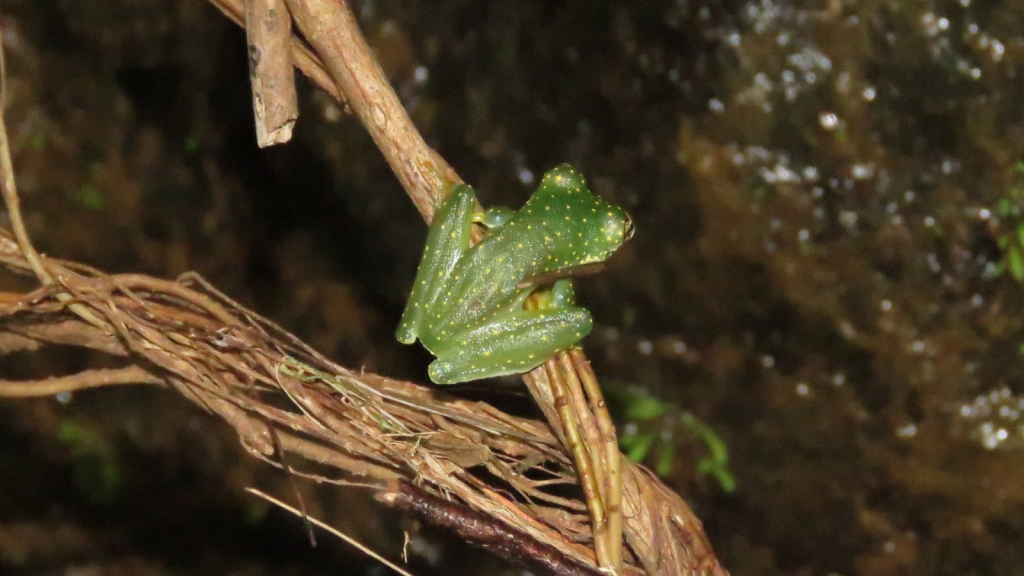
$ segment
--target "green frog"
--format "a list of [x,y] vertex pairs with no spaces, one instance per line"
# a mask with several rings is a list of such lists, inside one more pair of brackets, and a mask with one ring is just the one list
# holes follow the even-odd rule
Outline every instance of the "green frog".
[[[440,204],[430,228],[412,292],[395,336],[401,343],[412,344],[417,338],[438,358],[429,366],[429,376],[437,384],[449,384],[530,371],[557,353],[575,345],[592,330],[591,313],[573,303],[572,284],[566,277],[579,268],[602,263],[633,234],[633,224],[624,209],[601,199],[590,192],[582,176],[567,164],[546,172],[537,190],[517,213],[506,208],[475,215],[476,197],[472,187],[458,184]],[[488,227],[482,240],[471,246],[471,230],[475,221]],[[537,309],[524,310],[524,300],[540,290]]]

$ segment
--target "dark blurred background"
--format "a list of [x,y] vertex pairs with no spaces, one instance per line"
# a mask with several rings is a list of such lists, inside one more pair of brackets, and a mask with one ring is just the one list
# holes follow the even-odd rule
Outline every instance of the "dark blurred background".
[[[379,60],[424,135],[488,204],[521,205],[546,169],[567,161],[583,171],[596,193],[628,207],[638,231],[603,273],[577,281],[578,298],[593,311],[598,325],[585,345],[618,415],[625,450],[655,468],[697,511],[723,561],[736,575],[1024,574],[1024,373],[1024,214],[1024,2],[1017,0],[710,0],[575,2],[453,0],[421,3],[373,0],[351,2]],[[427,353],[392,340],[425,236],[425,226],[359,123],[300,79],[301,118],[292,144],[263,152],[255,147],[243,32],[201,0],[6,0],[0,11],[7,65],[8,123],[27,223],[40,251],[117,272],[139,272],[170,278],[191,269],[346,366],[424,381]],[[286,478],[244,454],[230,429],[168,390],[126,387],[37,400],[0,400],[0,573],[17,575],[226,574],[234,575],[385,574],[384,569],[325,536],[311,549],[301,523],[241,492],[253,485],[291,497]],[[419,575],[520,573],[373,505],[368,490],[304,486],[311,512],[395,558],[409,532],[411,569]],[[64,374],[105,361],[73,349],[0,358],[4,379]],[[514,381],[468,386],[466,393],[527,412],[528,402]],[[25,287],[24,281],[4,275],[4,287]]]

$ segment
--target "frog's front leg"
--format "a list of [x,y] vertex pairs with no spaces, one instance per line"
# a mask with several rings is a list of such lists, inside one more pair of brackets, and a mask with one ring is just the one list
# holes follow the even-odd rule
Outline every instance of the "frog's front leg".
[[470,186],[458,185],[439,205],[429,229],[426,243],[410,297],[396,333],[396,339],[405,344],[410,344],[423,334],[422,323],[427,311],[447,285],[451,271],[462,255],[471,245],[471,231],[476,203],[475,194]]
[[530,371],[558,352],[570,348],[588,334],[592,328],[592,320],[589,312],[583,308],[570,307],[561,309],[523,310],[501,314],[489,322],[452,337],[446,349],[437,351],[438,358],[429,367],[430,379],[439,384],[449,384]]

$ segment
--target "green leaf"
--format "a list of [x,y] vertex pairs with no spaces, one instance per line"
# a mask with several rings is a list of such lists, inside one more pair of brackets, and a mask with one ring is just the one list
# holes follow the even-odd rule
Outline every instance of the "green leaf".
[[62,422],[57,439],[68,448],[71,454],[73,463],[73,475],[78,488],[87,499],[98,504],[109,503],[117,496],[121,483],[121,474],[116,462],[109,449],[104,445],[103,440],[87,428],[71,421]]
[[635,394],[629,398],[625,416],[628,420],[641,422],[650,420],[658,417],[662,415],[667,411],[667,407],[665,403],[659,399],[653,396],[645,394]]
[[643,461],[657,436],[653,432],[634,434],[629,441],[630,445],[626,445],[626,437],[623,438],[623,447],[626,451],[626,455],[633,461],[639,463]]
[[1024,277],[1024,260],[1020,251],[1016,246],[1011,246],[1007,253],[1008,265],[1011,274],[1016,280],[1021,281]]
[[716,462],[711,458],[704,458],[698,462],[696,469],[699,474],[703,476],[709,475],[714,477],[724,491],[730,493],[734,491],[736,487],[736,481],[734,477],[728,469],[728,467]]
[[263,500],[255,500],[248,508],[245,513],[245,522],[250,525],[256,525],[261,523],[266,517],[269,510],[269,506],[267,502]]
[[1005,198],[1000,198],[997,204],[997,212],[1002,218],[1006,218],[1012,214],[1012,205],[1009,199],[1004,197]]
[[113,459],[106,455],[98,453],[94,453],[77,457],[74,462],[73,473],[77,485],[79,489],[87,499],[94,503],[105,504],[112,502],[117,495],[121,484],[121,478],[119,469]]
[[107,200],[102,191],[97,187],[90,185],[85,185],[76,191],[73,195],[73,199],[81,206],[92,211],[99,211],[104,209],[107,205]]
[[654,467],[656,474],[660,477],[665,477],[670,474],[675,457],[675,443],[670,439],[662,442],[659,446],[657,459]]
[[709,454],[698,462],[696,468],[698,473],[704,475],[711,474],[725,492],[731,492],[735,490],[736,482],[728,468],[728,449],[726,444],[714,430],[692,414],[687,412],[681,415],[681,421],[684,427],[688,429],[698,436],[705,445]]

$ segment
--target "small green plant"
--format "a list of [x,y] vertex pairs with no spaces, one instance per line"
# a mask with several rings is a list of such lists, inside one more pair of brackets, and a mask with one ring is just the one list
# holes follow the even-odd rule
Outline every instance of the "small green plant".
[[1014,169],[1018,179],[1016,184],[1010,188],[1008,195],[999,199],[996,207],[996,211],[1005,228],[1006,232],[997,239],[997,243],[1002,252],[1002,257],[996,268],[995,275],[999,276],[1006,271],[1018,282],[1024,282],[1024,215],[1022,215],[1022,204],[1024,204],[1024,162],[1018,161]]
[[735,491],[736,481],[728,467],[728,451],[725,442],[705,423],[691,413],[678,411],[676,407],[642,390],[631,389],[624,398],[625,416],[627,420],[626,431],[620,438],[620,445],[628,457],[635,462],[643,462],[653,454],[653,470],[660,476],[667,476],[671,471],[677,451],[677,438],[694,439],[702,443],[705,453],[698,461],[694,469],[700,474],[712,476],[726,493]]
[[108,202],[107,198],[99,188],[91,184],[87,184],[77,189],[71,193],[72,199],[80,206],[90,211],[103,211],[107,206]]
[[121,486],[121,474],[111,450],[102,437],[85,427],[72,421],[65,421],[58,432],[58,440],[70,449],[73,465],[73,473],[76,484],[86,498],[94,503],[101,504],[109,503],[114,500]]

